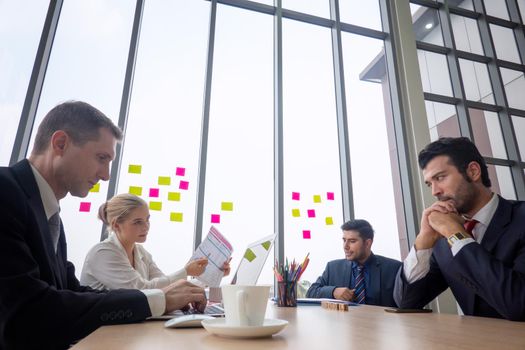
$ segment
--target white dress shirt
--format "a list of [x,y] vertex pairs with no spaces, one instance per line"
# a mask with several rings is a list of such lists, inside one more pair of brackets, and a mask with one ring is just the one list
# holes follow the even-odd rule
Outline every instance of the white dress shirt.
[[[31,163],[30,164],[39,190],[47,220],[59,210],[59,203],[52,189],[45,179]],[[166,305],[164,293],[159,289],[142,290],[147,298],[151,313],[153,317],[159,316],[164,313]]]
[[[482,240],[489,224],[499,204],[499,197],[495,194],[493,194],[491,200],[471,218],[478,221],[472,232],[475,239],[469,238],[458,240],[451,246],[452,255],[455,256],[465,245],[475,243],[479,244]],[[405,277],[408,283],[412,283],[421,279],[430,271],[430,259],[433,249],[433,248],[418,250],[417,251],[414,245],[403,263],[403,269]]]
[[151,255],[141,244],[135,244],[134,249],[134,268],[130,263],[125,250],[115,233],[111,233],[107,239],[95,245],[87,254],[82,271],[80,280],[82,285],[87,285],[95,289],[116,289],[120,288],[137,289],[154,289],[164,287],[180,279],[186,279],[187,276],[185,268],[166,276],[157,266],[153,260]]

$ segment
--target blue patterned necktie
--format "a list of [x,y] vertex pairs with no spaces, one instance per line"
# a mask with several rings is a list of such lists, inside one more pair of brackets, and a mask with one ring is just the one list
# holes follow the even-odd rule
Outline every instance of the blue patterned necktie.
[[364,266],[358,266],[357,269],[358,272],[355,280],[354,289],[355,302],[359,304],[364,304],[365,302],[366,293],[365,288],[365,277]]

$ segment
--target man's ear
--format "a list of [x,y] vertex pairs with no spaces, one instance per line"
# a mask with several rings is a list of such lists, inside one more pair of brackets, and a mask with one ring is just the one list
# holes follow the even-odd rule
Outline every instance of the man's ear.
[[372,243],[373,243],[373,239],[369,238],[370,239],[366,239],[364,242],[367,248],[371,249]]
[[61,130],[56,130],[51,137],[51,145],[54,153],[61,155],[63,155],[69,141],[69,137],[66,132],[65,132]]
[[481,177],[481,167],[479,163],[474,161],[471,161],[467,166],[466,173],[470,180],[474,182],[478,181]]

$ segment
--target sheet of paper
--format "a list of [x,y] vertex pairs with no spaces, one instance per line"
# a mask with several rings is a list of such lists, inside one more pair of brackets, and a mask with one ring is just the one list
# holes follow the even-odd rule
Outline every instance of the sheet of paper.
[[213,226],[211,226],[209,233],[196,250],[191,258],[193,260],[203,257],[208,257],[208,264],[203,274],[202,274],[196,278],[210,287],[219,287],[223,274],[222,267],[225,261],[231,256],[233,249],[229,241]]

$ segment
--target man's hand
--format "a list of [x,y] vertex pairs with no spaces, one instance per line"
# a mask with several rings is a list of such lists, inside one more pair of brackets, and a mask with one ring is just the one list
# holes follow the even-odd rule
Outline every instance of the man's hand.
[[447,238],[457,232],[464,231],[463,225],[464,219],[456,213],[444,213],[435,211],[435,212],[430,213],[428,220],[431,227],[443,237]]
[[334,288],[333,295],[334,299],[336,299],[346,301],[352,301],[354,298],[354,289],[350,290],[349,288],[344,287]]
[[421,226],[420,231],[416,238],[415,242],[415,246],[416,250],[428,249],[433,247],[441,235],[438,231],[436,231],[429,221],[429,217],[433,212],[445,214],[452,213],[456,215],[458,214],[452,202],[450,201],[438,201],[428,208],[424,210],[421,221]]
[[185,280],[179,280],[161,289],[165,293],[166,305],[165,312],[170,312],[174,310],[182,309],[186,307],[190,304],[196,309],[203,312],[207,302],[204,289],[197,286]]
[[206,267],[208,263],[208,261],[207,257],[201,257],[201,258],[188,262],[185,266],[185,268],[187,275],[192,276],[198,276],[202,274],[205,270]]

